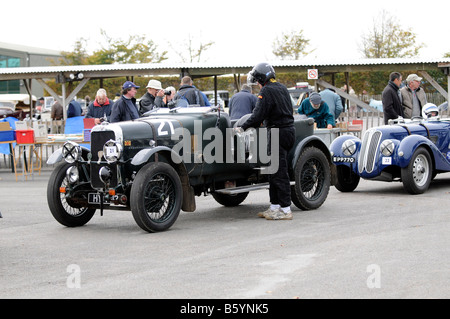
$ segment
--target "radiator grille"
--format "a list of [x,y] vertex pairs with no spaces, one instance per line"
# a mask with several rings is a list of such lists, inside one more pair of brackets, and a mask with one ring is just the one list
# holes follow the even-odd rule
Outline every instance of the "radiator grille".
[[102,154],[104,144],[111,139],[115,140],[115,133],[112,131],[94,131],[91,135],[91,150],[92,156],[90,168],[91,168],[91,184],[93,188],[104,188],[104,183],[100,179],[98,173],[102,166],[107,166],[111,169],[112,173],[112,177],[110,185],[112,187],[117,185],[117,164],[107,164],[103,155],[100,159],[104,163],[98,163],[99,158],[99,154]]
[[374,170],[374,166],[376,162],[377,152],[382,135],[380,131],[374,130],[367,130],[363,138],[361,150],[359,157],[358,164],[358,170],[361,174],[364,170],[368,173],[370,173]]

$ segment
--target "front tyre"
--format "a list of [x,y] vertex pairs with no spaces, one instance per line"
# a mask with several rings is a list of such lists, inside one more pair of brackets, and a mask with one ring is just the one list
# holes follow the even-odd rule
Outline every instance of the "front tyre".
[[295,185],[291,187],[291,198],[293,203],[299,208],[303,210],[310,210],[319,208],[325,201],[329,192],[331,176],[329,163],[325,154],[319,149],[315,147],[306,147],[301,153],[294,168],[295,180]]
[[149,163],[140,169],[133,183],[130,194],[131,208],[133,217],[138,225],[144,230],[150,232],[157,232],[166,230],[172,226],[178,217],[180,212],[183,199],[182,187],[180,179],[174,168],[166,163],[161,162],[157,163]]
[[360,176],[356,174],[348,167],[344,165],[340,165],[338,166],[337,167],[337,181],[335,185],[336,189],[337,189],[342,192],[351,192],[355,190],[358,185],[360,180]]
[[413,194],[422,194],[428,189],[432,179],[433,174],[431,158],[427,150],[422,147],[418,147],[414,153],[407,167],[401,169],[401,176],[404,188],[408,193]]
[[54,218],[63,225],[69,227],[77,227],[88,223],[95,213],[95,209],[91,209],[84,207],[74,207],[74,206],[68,197],[68,194],[59,192],[62,186],[69,190],[69,182],[66,176],[66,170],[74,164],[63,162],[54,169],[49,179],[47,190],[47,199],[50,210]]

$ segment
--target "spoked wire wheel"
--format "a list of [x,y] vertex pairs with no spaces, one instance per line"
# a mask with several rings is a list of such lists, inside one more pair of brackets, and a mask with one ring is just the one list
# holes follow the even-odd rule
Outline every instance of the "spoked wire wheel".
[[[60,163],[53,171],[49,179],[47,190],[47,199],[50,210],[56,220],[63,225],[70,227],[75,227],[84,225],[92,218],[95,212],[95,209],[84,207],[79,204],[78,205],[74,199],[71,199],[67,193],[60,192],[60,188],[64,187],[68,190],[70,189],[69,181],[66,175],[67,169],[74,165],[67,163]],[[77,196],[83,196],[81,193]],[[86,180],[89,177],[85,177]]]
[[298,159],[294,169],[295,177],[295,184],[291,189],[291,198],[294,204],[299,208],[303,210],[308,210],[315,209],[321,206],[326,199],[329,191],[330,183],[330,169],[328,161],[324,153],[320,149],[313,147],[308,147],[303,150]]
[[154,232],[166,230],[176,221],[180,211],[183,198],[181,182],[177,173],[169,164],[160,162],[161,163],[150,163],[141,168],[138,173],[131,189],[131,209],[136,223],[143,229],[149,232]]

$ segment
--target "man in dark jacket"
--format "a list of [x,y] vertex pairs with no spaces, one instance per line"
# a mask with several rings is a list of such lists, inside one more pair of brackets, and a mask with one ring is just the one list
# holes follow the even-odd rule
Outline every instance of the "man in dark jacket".
[[230,120],[239,119],[244,115],[252,113],[256,105],[257,98],[252,92],[252,87],[246,84],[242,84],[241,91],[233,95],[233,96],[230,100],[229,104],[229,108]]
[[291,220],[293,217],[290,209],[291,201],[291,193],[290,180],[288,172],[288,161],[287,156],[295,141],[295,131],[292,105],[290,95],[286,87],[275,80],[275,72],[272,66],[266,63],[260,63],[253,68],[248,77],[250,82],[257,83],[261,90],[257,98],[258,100],[255,108],[252,114],[241,127],[244,130],[251,127],[258,128],[264,120],[265,125],[269,130],[269,138],[268,147],[272,144],[270,140],[272,134],[272,130],[278,130],[279,135],[279,139],[276,150],[270,148],[271,156],[276,155],[278,150],[278,167],[277,171],[269,176],[269,187],[270,207],[265,211],[258,214],[259,217],[263,217],[269,220]]
[[399,116],[404,117],[403,107],[400,95],[400,91],[399,91],[402,80],[402,75],[398,72],[392,72],[390,75],[390,80],[388,84],[385,88],[382,93],[382,99],[384,118],[385,124],[388,124],[388,119],[397,119]]
[[137,108],[135,96],[139,87],[134,84],[134,83],[130,81],[126,81],[123,85],[122,90],[122,94],[121,98],[114,103],[111,113],[111,123],[123,121],[134,120],[139,118],[138,108]]
[[163,99],[165,94],[163,88],[162,90],[161,82],[153,79],[148,82],[147,88],[146,86],[147,91],[141,98],[139,103],[140,107],[139,113],[141,117],[145,113],[155,108],[160,108],[165,106]]
[[205,106],[206,104],[203,97],[201,93],[198,89],[193,86],[193,82],[191,78],[188,76],[186,76],[182,78],[179,91],[176,94],[174,98],[175,102],[176,101],[180,99],[184,99],[188,101],[188,105],[192,105]]
[[85,117],[88,118],[95,118],[95,124],[100,124],[103,118],[110,123],[111,110],[114,102],[107,97],[106,89],[101,88],[97,91],[95,100],[89,104],[87,113]]

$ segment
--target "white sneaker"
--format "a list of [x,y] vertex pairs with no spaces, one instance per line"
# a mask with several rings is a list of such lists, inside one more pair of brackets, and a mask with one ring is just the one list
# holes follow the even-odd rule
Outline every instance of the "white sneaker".
[[268,220],[292,220],[293,218],[292,212],[290,211],[287,213],[285,213],[281,210],[279,209],[275,211],[272,211],[266,215],[264,217]]
[[260,212],[256,215],[261,218],[265,218],[265,217],[273,212],[277,211],[278,210],[280,209],[272,210],[271,211],[270,206],[266,211]]

